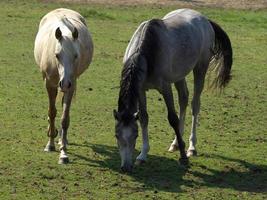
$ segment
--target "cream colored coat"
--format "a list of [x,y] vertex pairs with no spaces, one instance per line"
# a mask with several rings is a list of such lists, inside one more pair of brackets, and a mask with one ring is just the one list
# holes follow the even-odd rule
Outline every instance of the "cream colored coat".
[[[59,45],[71,56],[76,53],[77,54],[77,58],[74,62],[69,64],[73,67],[73,74],[70,75],[75,79],[85,71],[88,67],[91,62],[93,53],[93,44],[91,36],[89,32],[84,18],[78,13],[74,11],[67,9],[61,8],[52,11],[45,15],[42,19],[39,25],[39,29],[36,37],[34,49],[34,54],[36,62],[39,66],[44,78],[52,86],[57,86],[60,78],[58,68],[59,63],[55,55]],[[55,35],[56,29],[59,27],[61,31],[64,38],[68,39],[69,42],[63,42],[62,44],[56,39]],[[75,28],[78,30],[78,36],[77,40],[74,40],[72,34]]]

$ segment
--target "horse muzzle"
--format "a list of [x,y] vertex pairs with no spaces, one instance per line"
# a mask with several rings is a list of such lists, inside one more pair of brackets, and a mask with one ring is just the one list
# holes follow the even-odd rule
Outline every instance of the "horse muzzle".
[[65,92],[69,90],[72,86],[72,82],[69,80],[67,80],[63,78],[63,79],[59,81],[59,86],[62,92]]
[[133,168],[133,165],[131,164],[125,164],[121,166],[121,171],[125,173],[127,173],[128,171],[128,173],[132,172]]

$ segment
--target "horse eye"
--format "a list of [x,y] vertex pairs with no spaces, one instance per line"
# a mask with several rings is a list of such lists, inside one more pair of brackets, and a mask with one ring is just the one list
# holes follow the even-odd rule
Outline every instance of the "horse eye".
[[118,139],[119,139],[119,137],[116,133],[115,137]]
[[77,59],[78,55],[76,53],[74,56],[74,59]]
[[59,54],[57,52],[55,55],[58,60],[59,58]]

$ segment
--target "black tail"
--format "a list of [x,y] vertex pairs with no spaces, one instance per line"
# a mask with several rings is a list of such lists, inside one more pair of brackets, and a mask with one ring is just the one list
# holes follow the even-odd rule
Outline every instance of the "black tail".
[[228,36],[222,28],[216,23],[210,20],[209,21],[213,28],[215,33],[215,44],[213,48],[213,56],[212,63],[214,63],[215,64],[213,69],[215,70],[216,74],[215,80],[213,82],[211,86],[213,87],[222,89],[223,88],[228,84],[231,79],[232,56],[232,48],[230,40]]

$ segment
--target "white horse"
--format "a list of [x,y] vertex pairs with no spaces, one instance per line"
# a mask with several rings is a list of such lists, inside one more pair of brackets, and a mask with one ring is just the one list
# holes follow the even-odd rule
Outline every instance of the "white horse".
[[55,151],[55,142],[54,140],[57,135],[57,131],[55,127],[55,119],[57,111],[55,105],[57,95],[58,94],[58,86],[63,94],[62,100],[63,112],[61,119],[61,130],[60,135],[61,135],[59,164],[69,163],[69,160],[66,152],[67,142],[67,130],[70,122],[69,115],[72,97],[76,88],[76,80],[88,67],[91,62],[93,54],[93,43],[84,18],[78,13],[68,9],[60,8],[50,12],[43,17],[39,25],[39,29],[35,40],[34,53],[35,59],[41,70],[48,94],[49,100],[48,118],[49,124],[48,129],[48,133],[49,140],[44,150],[45,151]]
[[[115,130],[119,149],[121,157],[121,167],[123,171],[131,171],[132,167],[132,156],[138,134],[138,130],[137,119],[139,119],[142,131],[143,146],[140,154],[136,159],[136,163],[139,164],[147,160],[147,154],[149,150],[148,127],[148,118],[146,102],[146,90],[151,89],[157,89],[163,96],[168,112],[168,120],[175,133],[175,139],[171,145],[169,151],[180,150],[180,162],[187,165],[189,156],[196,155],[196,127],[198,114],[200,110],[200,97],[204,84],[205,76],[211,61],[217,64],[215,68],[217,73],[215,78],[214,85],[222,89],[231,80],[232,50],[231,43],[227,35],[220,26],[194,10],[186,9],[179,9],[168,14],[162,19],[154,19],[142,23],[135,32],[126,50],[124,57],[124,66],[122,71],[120,89],[118,104],[118,111],[114,110],[114,115],[116,122]],[[194,91],[192,103],[192,126],[191,135],[189,141],[189,147],[186,154],[185,145],[182,137],[184,130],[184,124],[186,109],[188,102],[188,91],[185,77],[193,70],[194,80]],[[174,83],[179,95],[179,101],[180,109],[179,118],[177,117],[174,104],[171,84]],[[139,111],[139,118],[137,114]]]

